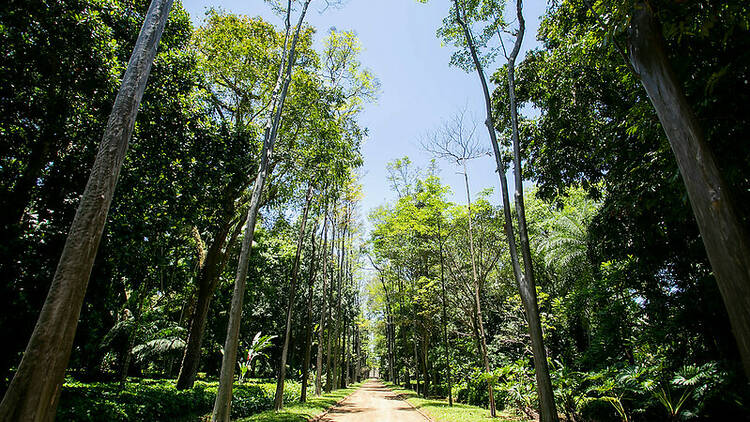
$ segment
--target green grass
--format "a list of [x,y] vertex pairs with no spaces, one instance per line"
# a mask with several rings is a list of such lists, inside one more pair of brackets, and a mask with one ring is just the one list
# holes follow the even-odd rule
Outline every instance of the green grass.
[[[486,422],[491,421],[489,410],[479,407],[456,403],[451,407],[445,399],[427,399],[419,397],[413,390],[404,389],[391,383],[385,383],[391,390],[406,397],[408,402],[438,422]],[[520,421],[521,419],[509,412],[498,412],[495,420],[504,421]]]
[[294,402],[287,405],[279,412],[271,410],[263,412],[257,414],[246,418],[238,419],[238,422],[302,422],[307,421],[324,412],[339,401],[355,391],[362,383],[352,384],[349,388],[336,390],[318,397],[309,396],[306,403]]

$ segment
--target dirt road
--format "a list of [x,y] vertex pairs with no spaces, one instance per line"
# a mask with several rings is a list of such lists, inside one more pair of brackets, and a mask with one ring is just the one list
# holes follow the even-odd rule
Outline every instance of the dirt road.
[[320,421],[325,422],[427,422],[426,418],[405,401],[401,400],[390,390],[379,381],[369,380],[355,392],[344,401],[329,411]]

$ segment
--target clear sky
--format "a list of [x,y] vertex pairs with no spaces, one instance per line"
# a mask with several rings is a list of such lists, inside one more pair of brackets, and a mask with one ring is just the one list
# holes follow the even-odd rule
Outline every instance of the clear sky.
[[[355,30],[363,46],[362,63],[374,73],[381,83],[381,92],[377,103],[368,105],[360,118],[361,125],[368,128],[369,134],[362,147],[365,160],[362,179],[364,196],[361,210],[366,216],[371,209],[393,198],[386,179],[386,162],[408,155],[416,165],[426,168],[431,157],[419,145],[419,137],[433,129],[465,105],[482,124],[484,113],[483,99],[477,76],[449,66],[449,60],[453,49],[449,46],[442,46],[435,33],[451,5],[451,0],[432,0],[426,5],[413,0],[348,0],[342,8],[322,11],[324,0],[314,0],[306,21],[318,29],[317,42],[325,37],[330,27],[340,30]],[[272,13],[264,0],[183,0],[183,4],[195,22],[199,24],[207,7],[220,7],[230,12],[262,17],[268,21],[280,26],[283,21]],[[491,202],[499,203],[498,179],[494,172],[493,158],[487,157],[470,162],[469,172],[472,195],[487,187],[496,188]],[[534,48],[539,44],[535,41],[539,18],[545,10],[545,0],[527,0],[524,12],[527,28],[522,51]],[[453,200],[460,203],[466,202],[462,176],[456,174],[457,168],[449,163],[440,162],[441,177],[453,190]],[[480,125],[477,132],[488,145],[486,130]],[[508,12],[515,13],[513,6],[509,5]],[[501,64],[497,63],[488,73]]]

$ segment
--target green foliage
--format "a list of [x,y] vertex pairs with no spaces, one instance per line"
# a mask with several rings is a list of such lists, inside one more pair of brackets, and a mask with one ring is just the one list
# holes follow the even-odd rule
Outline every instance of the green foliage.
[[215,392],[205,383],[198,381],[193,389],[180,391],[176,390],[172,382],[152,380],[127,381],[122,387],[117,383],[96,383],[88,384],[75,381],[67,381],[63,387],[57,419],[69,421],[99,421],[103,420],[114,421],[151,420],[176,421],[190,420],[204,414],[212,408]]
[[[59,420],[72,421],[132,421],[136,420],[181,421],[195,421],[211,411],[215,397],[217,386],[216,382],[197,381],[192,389],[178,391],[172,381],[141,379],[131,379],[121,385],[117,383],[85,383],[69,380],[64,384],[57,416]],[[252,380],[233,386],[232,417],[237,418],[250,416],[273,408],[273,399],[275,392],[275,383],[258,380]],[[284,399],[286,403],[296,403],[300,398],[300,384],[295,382],[288,382],[285,387]]]
[[248,349],[246,359],[241,359],[239,363],[238,363],[240,371],[240,381],[241,383],[246,374],[251,368],[255,360],[260,357],[264,357],[268,358],[268,354],[264,352],[267,349],[272,346],[271,341],[278,336],[267,335],[263,336],[262,332],[258,332],[253,338]]

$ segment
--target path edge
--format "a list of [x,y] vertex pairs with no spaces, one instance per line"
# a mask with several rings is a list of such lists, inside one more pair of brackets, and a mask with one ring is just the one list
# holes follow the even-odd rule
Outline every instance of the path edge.
[[[429,414],[417,407],[406,398],[407,399],[401,399],[401,401],[405,402],[408,404],[421,415],[429,422],[439,422]],[[395,393],[395,391],[393,391],[389,386],[389,390],[390,390]]]
[[361,386],[349,394],[332,405],[322,413],[309,419],[308,418],[308,422],[318,422],[325,416],[333,409],[338,406],[344,402],[348,399],[361,388]]

